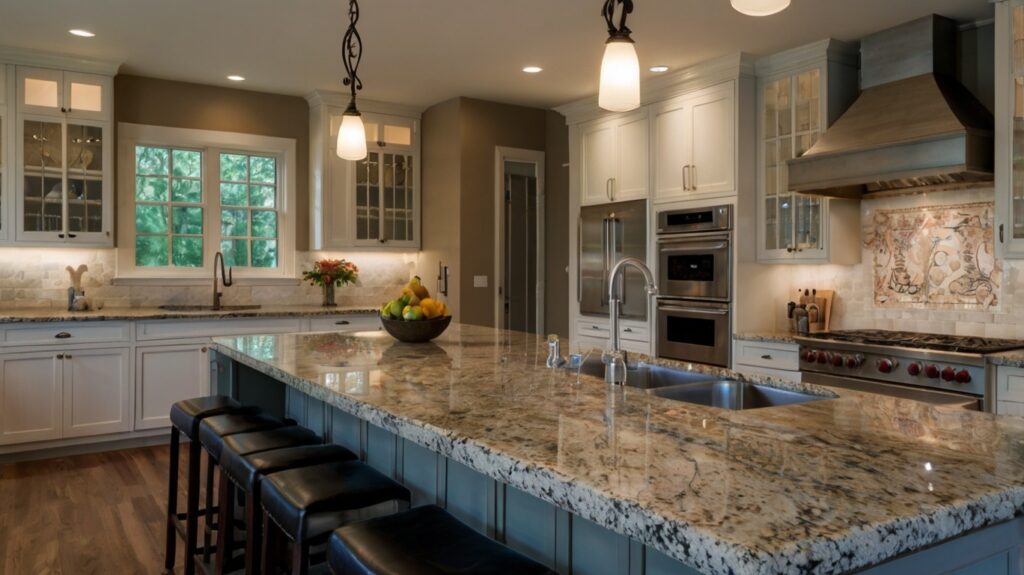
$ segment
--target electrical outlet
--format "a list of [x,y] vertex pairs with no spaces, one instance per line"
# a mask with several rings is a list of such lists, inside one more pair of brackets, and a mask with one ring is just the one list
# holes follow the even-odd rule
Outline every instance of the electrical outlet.
[[473,278],[473,286],[476,288],[484,288],[488,287],[488,275],[475,275]]

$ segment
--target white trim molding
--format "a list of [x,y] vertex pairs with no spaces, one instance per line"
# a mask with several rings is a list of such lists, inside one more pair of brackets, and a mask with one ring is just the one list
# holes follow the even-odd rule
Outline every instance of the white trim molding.
[[10,47],[0,46],[0,65],[5,63],[28,66],[48,68],[113,76],[117,74],[122,63],[111,61],[96,60],[51,53],[47,52]]

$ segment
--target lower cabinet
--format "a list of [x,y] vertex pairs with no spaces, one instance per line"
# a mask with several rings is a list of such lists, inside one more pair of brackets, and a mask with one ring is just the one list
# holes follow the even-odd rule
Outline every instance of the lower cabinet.
[[61,438],[62,416],[62,360],[57,352],[33,352],[0,355],[0,441],[0,445],[56,439]]
[[63,361],[63,438],[78,437],[130,431],[132,426],[131,406],[132,386],[130,352],[129,347],[116,349],[80,350],[65,353]]
[[206,395],[209,391],[210,369],[208,344],[204,342],[167,345],[141,346],[136,349],[136,367],[135,386],[137,391],[135,417],[135,429],[140,430],[166,427],[170,425],[169,414],[171,406],[179,400]]
[[98,435],[131,430],[131,378],[129,347],[120,348],[62,351],[58,350],[0,355],[0,392],[3,396],[0,412],[0,445]]

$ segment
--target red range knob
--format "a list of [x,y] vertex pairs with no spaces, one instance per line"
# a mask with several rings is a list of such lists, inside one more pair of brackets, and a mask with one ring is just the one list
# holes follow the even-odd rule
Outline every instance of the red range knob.
[[913,362],[908,365],[907,370],[908,374],[912,376],[916,376],[920,375],[922,371],[922,367],[920,363],[916,362]]
[[844,360],[843,356],[837,353],[832,356],[832,365],[835,367],[842,367],[844,364]]
[[820,364],[824,364],[828,363],[830,358],[833,354],[826,352],[819,352],[817,356],[817,362]]
[[858,368],[861,364],[862,360],[855,356],[848,356],[846,359],[846,366],[851,369]]
[[935,379],[940,378],[940,371],[937,366],[933,365],[926,366],[925,372],[928,378]]
[[894,365],[893,361],[888,359],[883,359],[878,362],[878,371],[882,373],[890,373],[893,371]]
[[972,378],[969,372],[964,369],[956,373],[955,378],[956,382],[962,384],[966,384],[971,382]]
[[956,371],[951,367],[947,367],[943,369],[941,375],[943,380],[949,382],[954,381],[956,377]]
[[814,363],[817,359],[817,353],[812,350],[808,350],[804,356],[804,360],[809,363]]

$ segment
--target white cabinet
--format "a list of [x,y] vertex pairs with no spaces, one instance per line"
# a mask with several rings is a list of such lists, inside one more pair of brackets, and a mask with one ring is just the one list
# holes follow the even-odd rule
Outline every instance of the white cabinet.
[[848,107],[858,95],[857,50],[853,47],[831,39],[764,58],[757,62],[758,86],[758,260],[767,263],[825,263],[852,264],[860,261],[859,235],[860,231],[859,202],[847,200],[833,200],[789,192],[787,161],[802,155],[815,144],[820,136]]
[[15,77],[17,95],[15,205],[16,241],[40,244],[69,244],[79,246],[112,246],[111,224],[113,220],[112,191],[112,77],[17,65]]
[[611,119],[594,122],[582,127],[580,149],[581,169],[580,205],[588,205],[648,198],[648,112],[644,109],[639,112],[628,113]]
[[338,249],[356,247],[363,249],[392,250],[418,249],[420,245],[421,186],[420,181],[420,113],[414,109],[360,101],[368,142],[368,157],[356,162],[341,159],[336,154],[336,139],[348,97],[317,91],[309,97],[311,112],[310,134],[311,162],[311,248],[316,249]]
[[995,395],[993,399],[996,413],[1006,415],[1024,415],[1024,369],[1006,366],[998,366],[996,370]]
[[799,366],[799,345],[795,343],[768,341],[736,339],[734,345],[734,370],[743,373],[771,376],[791,381],[801,381],[802,377]]
[[132,408],[131,404],[132,386],[130,352],[128,348],[81,350],[68,351],[63,354],[63,426],[62,437],[69,438],[130,431],[132,427]]
[[998,237],[1005,258],[1024,258],[1024,0],[1010,0],[996,3],[995,56],[995,165],[996,215],[998,222]]
[[136,348],[135,386],[136,390],[135,430],[169,427],[169,414],[171,406],[176,402],[188,398],[207,395],[209,391],[211,366],[207,344],[203,343],[146,346]]
[[655,159],[655,202],[732,195],[737,192],[736,177],[736,118],[737,114],[735,82],[731,81],[665,101],[652,107]]
[[61,438],[62,416],[61,412],[62,398],[62,360],[57,352],[27,352],[0,355],[0,445],[56,439]]

